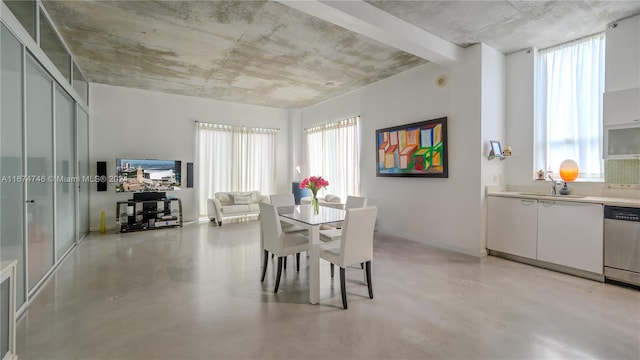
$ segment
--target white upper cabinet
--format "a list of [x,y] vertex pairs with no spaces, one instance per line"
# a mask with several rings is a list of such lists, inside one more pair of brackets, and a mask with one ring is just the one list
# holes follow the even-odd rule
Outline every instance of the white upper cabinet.
[[640,122],[633,122],[635,123],[616,125],[609,125],[605,126],[604,151],[604,159],[619,159],[640,158]]
[[636,88],[640,87],[640,14],[633,17],[617,21],[609,25],[606,31],[605,88],[605,92],[615,91]]
[[640,14],[633,17],[614,22],[608,26],[606,31],[605,90],[603,101],[604,149],[603,153],[604,159],[614,159],[635,158],[640,157]]
[[603,121],[604,125],[614,125],[634,123],[640,123],[640,88],[633,88],[629,89],[615,91],[605,92],[603,98],[604,103],[603,114]]

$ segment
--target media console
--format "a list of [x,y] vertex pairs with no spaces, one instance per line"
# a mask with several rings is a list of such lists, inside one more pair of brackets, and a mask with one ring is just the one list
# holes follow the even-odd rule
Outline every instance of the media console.
[[120,232],[126,232],[142,230],[157,229],[166,227],[179,226],[183,225],[181,200],[177,198],[168,198],[164,197],[164,193],[154,193],[162,195],[153,196],[155,195],[136,196],[132,199],[125,201],[118,201],[116,205],[116,222],[120,229]]

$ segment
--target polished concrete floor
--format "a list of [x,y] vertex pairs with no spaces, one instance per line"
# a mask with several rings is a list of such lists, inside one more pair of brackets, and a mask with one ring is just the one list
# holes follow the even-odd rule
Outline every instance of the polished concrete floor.
[[20,359],[454,359],[540,359],[559,358],[640,359],[640,291],[600,283],[492,257],[479,259],[403,239],[375,234],[373,270],[374,300],[369,300],[361,269],[347,270],[349,310],[341,309],[339,279],[331,280],[327,263],[321,263],[321,304],[308,304],[308,270],[303,256],[301,272],[297,273],[289,266],[277,295],[272,293],[275,276],[271,262],[265,283],[259,283],[259,222],[249,221],[216,226],[212,223],[192,223],[182,228],[123,234],[91,234],[72,252],[18,321],[17,350]]

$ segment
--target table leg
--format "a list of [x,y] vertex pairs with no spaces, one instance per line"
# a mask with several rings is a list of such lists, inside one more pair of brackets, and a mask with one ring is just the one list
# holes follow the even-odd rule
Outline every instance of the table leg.
[[319,251],[318,247],[320,242],[319,237],[319,226],[312,226],[309,233],[310,247],[309,251],[310,255],[309,257],[310,279],[310,290],[309,295],[311,304],[318,304],[319,302],[320,283],[319,274]]

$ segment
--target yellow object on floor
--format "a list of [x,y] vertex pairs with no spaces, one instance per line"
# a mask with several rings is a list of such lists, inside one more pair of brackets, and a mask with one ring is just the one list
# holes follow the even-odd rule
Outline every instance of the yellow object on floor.
[[105,227],[105,211],[102,211],[101,214],[100,229],[100,233],[104,233],[106,232]]

